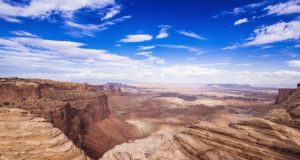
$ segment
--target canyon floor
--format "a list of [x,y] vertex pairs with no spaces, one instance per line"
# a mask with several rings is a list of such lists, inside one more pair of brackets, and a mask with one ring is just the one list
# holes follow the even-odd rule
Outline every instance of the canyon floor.
[[122,96],[116,96],[110,97],[109,104],[111,110],[114,115],[119,118],[138,127],[144,137],[152,133],[160,130],[176,128],[191,124],[196,121],[202,120],[217,123],[227,123],[235,117],[241,115],[260,116],[275,107],[270,105],[273,104],[277,95],[277,89],[271,88],[266,88],[237,85],[183,85],[151,84],[147,84],[131,84],[135,87],[123,87]]
[[[0,112],[1,116],[0,127],[0,137],[3,141],[0,145],[0,159],[19,159],[17,155],[25,159],[56,159],[59,154],[61,159],[86,159],[117,160],[155,160],[159,159],[170,160],[187,160],[191,159],[216,160],[257,159],[300,159],[300,89],[281,89],[278,93],[278,88],[256,87],[245,85],[223,84],[194,85],[141,83],[127,84],[113,84],[95,85],[34,79],[2,78],[0,85]],[[38,144],[44,148],[37,148]],[[40,150],[45,150],[44,155]],[[37,130],[40,126],[43,130]]]

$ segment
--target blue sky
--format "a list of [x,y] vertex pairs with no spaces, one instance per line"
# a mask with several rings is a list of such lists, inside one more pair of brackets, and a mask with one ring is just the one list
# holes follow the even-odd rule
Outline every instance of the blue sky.
[[48,78],[62,80],[95,82],[101,81],[180,83],[237,83],[261,85],[292,85],[300,81],[300,0],[265,1],[233,0],[200,0],[95,0],[0,0],[0,76],[4,77],[9,76]]

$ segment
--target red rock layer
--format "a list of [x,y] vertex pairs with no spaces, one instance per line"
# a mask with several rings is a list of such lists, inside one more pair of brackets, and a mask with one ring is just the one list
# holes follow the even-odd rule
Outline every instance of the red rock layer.
[[[14,79],[1,79],[0,84],[1,91],[0,98],[1,105],[5,105],[5,102],[9,102],[8,107],[16,107],[28,110],[35,115],[43,117],[53,124],[53,125],[61,130],[68,138],[72,140],[75,145],[83,149],[89,157],[97,159],[100,158],[104,152],[112,148],[116,145],[138,137],[138,132],[136,128],[111,116],[108,105],[108,96],[104,93],[106,92],[101,85],[93,85],[73,83],[34,79]],[[115,93],[115,89],[111,92]]]

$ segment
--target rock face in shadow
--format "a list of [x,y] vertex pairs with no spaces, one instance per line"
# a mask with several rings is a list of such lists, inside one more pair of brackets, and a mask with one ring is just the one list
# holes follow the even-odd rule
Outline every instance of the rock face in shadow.
[[296,92],[296,89],[279,89],[277,98],[276,99],[275,104],[281,104],[287,100],[288,100],[289,97],[295,92]]
[[275,109],[266,115],[265,118],[275,122],[281,124],[296,128],[300,129],[300,88],[297,88],[286,100],[279,104],[277,105],[283,106],[279,109]]
[[[153,160],[157,159],[178,160],[198,159],[209,160],[244,160],[252,159],[263,160],[267,159],[278,160],[300,160],[300,125],[299,121],[300,115],[300,90],[298,87],[293,94],[288,97],[285,101],[270,112],[263,118],[238,115],[230,122],[222,124],[220,123],[213,123],[204,121],[200,121],[181,129],[175,133],[165,133],[163,134],[174,134],[168,138],[159,134],[155,134],[147,138],[130,143],[123,144],[115,147],[106,153],[101,160],[129,160],[133,157],[137,159],[146,159]],[[157,143],[161,145],[153,147]]]
[[123,84],[115,83],[108,83],[104,85],[103,86],[104,90],[107,95],[112,96],[118,96],[122,95],[121,86]]
[[52,124],[46,121],[42,118],[35,117],[26,111],[22,109],[18,109],[0,108],[0,159],[37,159],[60,160],[72,159],[75,160],[86,160],[91,159],[85,155],[84,152],[74,145],[58,128],[54,128]]
[[[84,150],[87,155],[92,158],[97,159],[101,157],[103,153],[117,145],[128,141],[128,140],[137,138],[140,135],[135,127],[116,118],[110,115],[108,104],[108,96],[104,93],[106,92],[101,85],[94,85],[74,83],[35,79],[24,79],[13,78],[9,79],[1,79],[0,88],[7,88],[1,94],[0,104],[12,108],[20,108],[26,110],[32,114],[44,118],[62,131],[68,138],[72,140],[75,145]],[[32,94],[22,94],[28,92],[28,88],[34,91],[38,90],[39,96],[34,96]]]

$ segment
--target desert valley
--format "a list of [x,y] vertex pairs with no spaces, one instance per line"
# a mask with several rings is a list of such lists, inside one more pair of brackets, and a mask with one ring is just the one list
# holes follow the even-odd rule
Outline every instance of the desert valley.
[[60,82],[51,80],[12,78],[2,78],[0,85],[1,114],[0,119],[0,159],[90,159],[113,160],[150,160],[163,159],[174,160],[203,159],[207,160],[256,159],[300,159],[300,88],[279,90],[275,88],[255,87],[247,85],[219,84],[199,85],[175,85],[138,83],[140,84],[126,84],[112,83],[101,85],[94,85],[83,83]]
[[65,0],[0,0],[0,160],[300,160],[300,0]]

